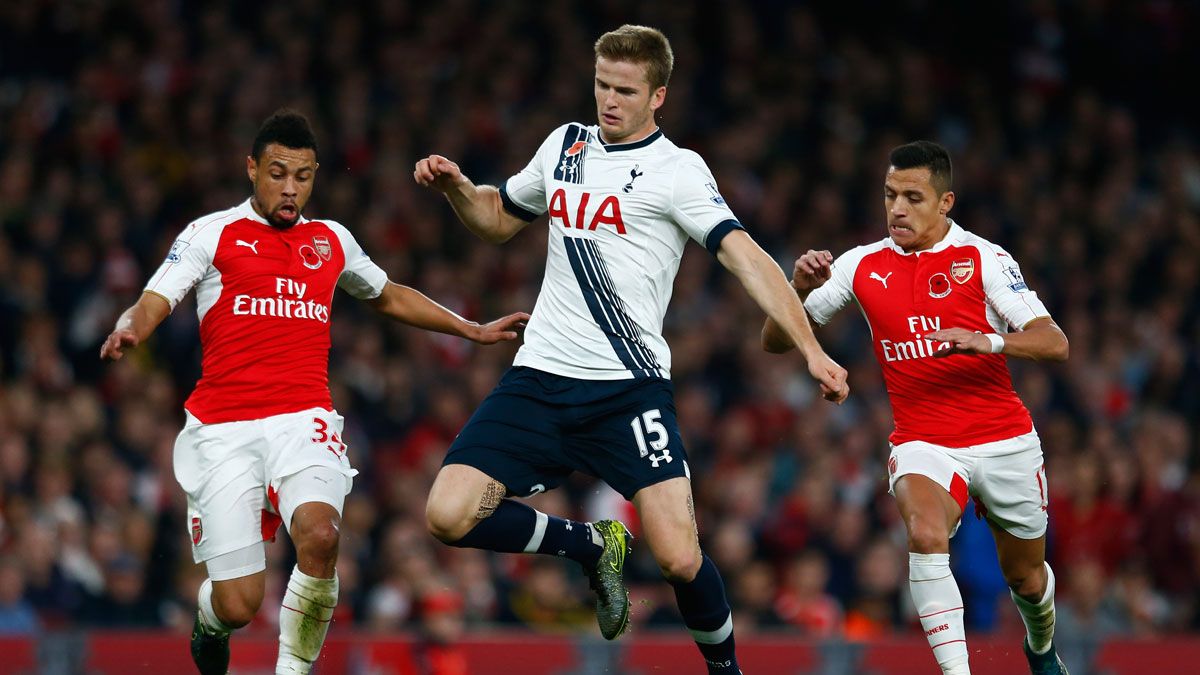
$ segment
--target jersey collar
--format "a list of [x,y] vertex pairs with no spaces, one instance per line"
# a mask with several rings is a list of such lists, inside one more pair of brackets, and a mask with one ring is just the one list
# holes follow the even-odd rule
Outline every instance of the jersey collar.
[[595,136],[606,152],[612,152],[632,150],[638,149],[649,145],[664,136],[661,128],[656,128],[654,132],[642,139],[634,142],[614,144],[606,143],[602,138],[599,132],[599,127],[597,126]]
[[900,255],[912,255],[933,253],[941,251],[949,247],[959,240],[965,232],[953,219],[947,218],[950,224],[950,228],[945,236],[931,248],[910,253],[905,251],[892,240],[890,236],[885,238],[886,245]]

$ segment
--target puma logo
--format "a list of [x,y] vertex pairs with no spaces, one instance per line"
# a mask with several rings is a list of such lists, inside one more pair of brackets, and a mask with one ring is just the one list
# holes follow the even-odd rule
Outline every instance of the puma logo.
[[881,277],[877,272],[870,272],[869,278],[879,281],[886,290],[888,288],[888,280],[894,272],[890,272],[886,275]]
[[243,246],[249,248],[257,255],[256,246],[259,240],[256,240],[252,243],[248,243],[240,239],[235,242],[237,246]]

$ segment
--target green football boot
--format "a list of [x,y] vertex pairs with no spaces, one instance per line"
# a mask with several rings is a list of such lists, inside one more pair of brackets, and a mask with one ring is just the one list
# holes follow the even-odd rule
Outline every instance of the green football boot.
[[192,659],[201,675],[227,675],[230,658],[229,634],[220,635],[209,631],[200,620],[198,612],[191,636],[190,646]]
[[604,539],[604,548],[594,569],[585,569],[591,589],[597,594],[596,609],[597,622],[604,638],[611,641],[628,629],[630,614],[629,592],[623,581],[623,569],[626,557],[631,553],[630,543],[633,537],[624,524],[613,520],[600,520],[591,525]]

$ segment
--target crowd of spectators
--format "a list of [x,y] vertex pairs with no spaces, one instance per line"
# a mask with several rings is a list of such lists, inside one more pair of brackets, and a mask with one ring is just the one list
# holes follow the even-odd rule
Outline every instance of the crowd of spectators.
[[[148,343],[113,365],[98,361],[98,346],[188,221],[247,198],[244,158],[260,121],[284,104],[307,112],[319,134],[321,167],[308,215],[344,222],[391,277],[476,320],[534,307],[547,237],[541,220],[501,248],[474,240],[437,195],[414,186],[415,159],[436,152],[458,160],[476,182],[498,183],[525,164],[547,132],[566,120],[593,121],[591,41],[626,21],[659,26],[672,39],[677,65],[659,121],[669,138],[704,155],[736,215],[785,268],[807,248],[845,249],[884,237],[881,186],[889,148],[917,137],[941,141],[956,161],[957,222],[1010,250],[1071,340],[1071,359],[1060,366],[1010,361],[1016,389],[1031,410],[1043,440],[1050,485],[1049,555],[1059,577],[1059,633],[1152,635],[1194,629],[1200,622],[1200,349],[1200,160],[1194,104],[1166,92],[1195,75],[1197,10],[1180,1],[971,3],[908,2],[827,8],[776,2],[652,3],[617,0],[592,3],[390,2],[29,2],[0,4],[0,633],[45,631],[80,625],[190,627],[202,569],[191,562],[184,498],[172,475],[172,448],[200,362],[194,299],[185,300]],[[667,319],[679,420],[691,461],[702,541],[725,575],[740,631],[785,630],[809,636],[866,639],[915,626],[906,587],[904,531],[885,486],[890,410],[862,317],[849,310],[817,334],[851,374],[852,398],[841,408],[821,402],[797,358],[764,354],[757,343],[761,315],[737,283],[699,246],[684,258]],[[384,631],[422,628],[440,636],[506,622],[548,632],[594,630],[587,587],[578,571],[558,560],[441,547],[424,530],[424,498],[448,443],[510,362],[514,346],[483,347],[389,323],[339,294],[332,324],[331,387],[359,476],[344,509],[339,624]],[[973,631],[1019,627],[995,562],[990,535],[968,510],[952,556]],[[532,499],[541,510],[579,518],[629,514],[623,500],[590,478],[576,475],[563,489]],[[642,545],[630,565],[637,627],[679,622],[671,593]],[[269,546],[268,597],[279,597],[291,563],[288,545]],[[270,600],[255,627],[273,631]]]

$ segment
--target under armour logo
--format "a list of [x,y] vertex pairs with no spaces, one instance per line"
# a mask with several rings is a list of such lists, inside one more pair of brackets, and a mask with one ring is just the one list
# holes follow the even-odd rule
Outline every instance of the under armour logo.
[[235,242],[237,246],[243,246],[249,248],[257,255],[256,246],[259,240],[256,240],[252,243],[248,243],[240,239]]
[[636,165],[630,172],[631,178],[630,182],[626,184],[623,188],[623,192],[628,193],[632,192],[633,188],[633,184],[637,177],[644,175],[644,172],[638,172],[640,165]]
[[879,281],[886,290],[887,288],[888,278],[895,272],[890,272],[885,276],[881,276],[875,272],[870,272],[869,278]]

